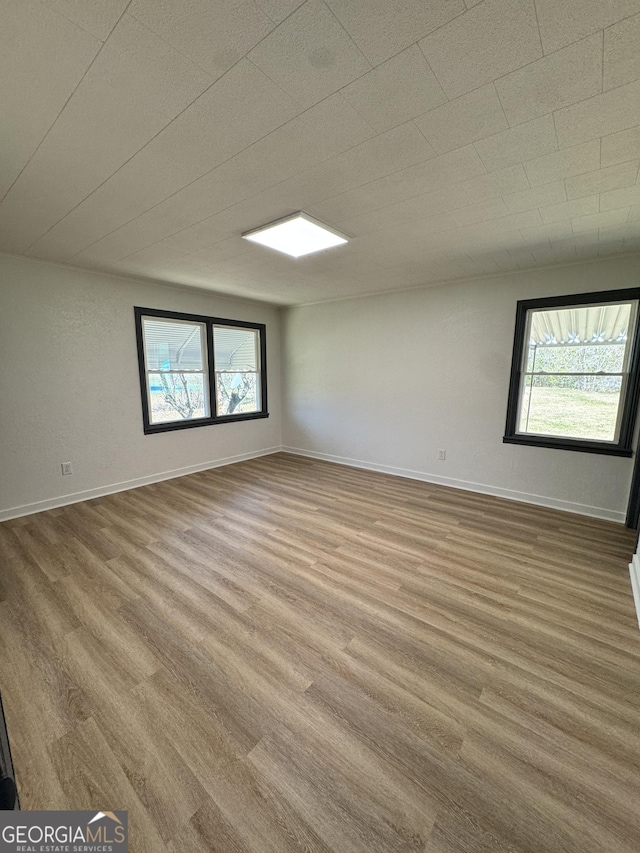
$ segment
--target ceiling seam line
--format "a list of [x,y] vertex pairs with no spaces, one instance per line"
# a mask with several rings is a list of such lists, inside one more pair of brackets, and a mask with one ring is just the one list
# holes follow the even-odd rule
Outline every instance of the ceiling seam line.
[[[97,240],[85,247],[79,252],[75,253],[77,254],[71,257],[75,257],[79,254],[107,237],[108,237],[117,232],[121,228],[125,227],[135,221],[139,218],[162,204],[172,198],[176,195],[209,175],[217,169],[226,164],[230,162],[236,157],[243,153],[264,139],[268,138],[271,134],[276,132],[284,127],[288,124],[296,120],[325,101],[340,93],[334,92],[327,96],[317,103],[285,122],[281,125],[253,142],[246,146],[223,161],[197,178],[187,184],[169,195],[165,198],[153,205],[142,213],[104,235]],[[286,178],[276,184],[274,184],[267,188],[268,189],[277,186],[281,183],[292,178],[297,176],[307,170],[305,169],[300,172]],[[186,227],[188,228],[198,224],[201,222],[222,211],[217,211],[209,216],[203,218],[203,220],[199,220],[191,225]],[[354,148],[358,145],[363,143],[356,143],[356,144],[335,155],[331,156],[339,156],[344,153]],[[374,137],[368,137],[369,138],[362,141],[367,142]],[[320,161],[321,163],[326,162],[327,159],[332,159],[329,157],[322,161]],[[185,228],[173,233],[180,233]],[[226,210],[230,208],[227,207],[222,210]],[[252,196],[246,197],[251,198]]]
[[67,98],[56,116],[29,158],[0,200],[0,205],[2,204],[33,159],[47,138],[63,112],[91,69],[103,50],[112,34],[124,16],[132,1],[130,0],[112,29],[107,39],[101,43],[96,53],[81,76],[80,79]]
[[[70,215],[88,199],[96,193],[159,136],[185,113],[189,109],[194,107],[207,113],[205,108],[198,106],[197,101],[206,94],[236,66],[247,57],[242,57],[220,77],[200,93],[140,148],[135,152],[86,196],[37,238],[25,251],[27,251],[61,222]],[[301,112],[288,119],[278,126],[234,153],[199,176],[181,187],[144,211],[96,240],[82,249],[77,254],[89,248],[137,219],[219,168],[246,151],[254,145],[281,129],[338,92],[334,92],[308,108],[301,108]],[[248,60],[258,70],[271,80],[261,69],[252,62]]]
[[[100,184],[87,196],[83,199],[76,205],[67,212],[48,229],[44,232],[31,244],[25,249],[25,251],[29,251],[33,246],[34,245],[54,228],[69,215],[87,199],[91,197],[91,195],[101,188],[108,180],[120,171],[120,169],[124,167],[133,157],[137,156],[137,154],[144,150],[145,147],[149,144],[161,133],[168,127],[187,109],[194,104],[196,104],[197,100],[205,94],[220,80],[240,62],[241,62],[243,58],[247,58],[248,60],[248,53],[249,53],[255,48],[252,48],[245,56],[240,59],[232,66],[211,84],[211,86],[206,89],[201,93],[189,104],[178,114],[163,128],[143,146],[136,152],[124,163],[114,172]],[[513,71],[499,77],[492,81],[493,84],[496,89],[496,94],[497,92],[497,87],[495,87],[495,82],[505,78],[519,70],[540,61],[548,56],[550,56],[565,49],[565,48],[578,43],[592,37],[592,36],[596,34],[597,33],[593,33],[588,36],[584,37],[573,42],[560,48],[559,48],[555,51],[551,52],[548,54],[543,54],[543,57],[538,58],[527,64],[523,66],[521,66]],[[561,107],[555,110],[552,110],[546,113],[544,113],[532,119],[528,119],[522,122],[516,123],[518,124],[511,125],[507,118],[507,124],[508,122],[509,126],[506,130],[513,128],[518,127],[529,122],[529,121],[533,121],[537,119],[537,118],[541,118],[547,115],[552,114],[554,115],[554,126],[555,124],[555,113],[563,109],[568,109],[566,108],[572,107],[579,103],[583,103],[591,99],[592,98],[598,96],[596,95],[592,95],[585,98],[575,102],[565,107]],[[448,100],[447,103],[437,106],[439,107],[434,107],[433,109],[419,115],[409,120],[415,122],[415,119],[427,115],[435,110],[440,109],[444,107],[449,103],[453,103],[457,100],[466,96],[467,95],[471,94],[473,92],[477,91],[487,85],[488,84],[483,84],[480,86],[476,87],[476,88],[457,97],[458,98]],[[241,153],[246,150],[251,145],[255,143],[266,137],[260,137],[260,139],[256,140],[248,146],[241,150],[235,154],[215,166],[212,170],[210,170],[202,175],[198,178],[197,178],[193,181],[183,186],[183,187],[175,192],[179,192],[192,184],[206,176],[208,174],[216,168],[217,168],[227,162],[235,156],[237,156],[237,154]],[[77,253],[76,254],[78,254],[83,251],[84,251],[94,245],[95,245],[95,243],[104,238],[111,235],[113,233],[119,229],[114,229],[114,231],[108,232],[109,233],[103,235],[96,241],[95,241],[87,246],[86,246]],[[124,227],[134,221],[139,217],[137,216],[130,220],[117,227]],[[622,86],[615,87],[606,91],[615,91],[615,89],[620,88],[625,85],[630,85],[627,83],[623,84],[620,85]],[[158,203],[159,204],[175,195],[175,193],[173,193]],[[309,109],[311,109],[315,106],[317,106],[317,104],[315,104],[305,110],[297,115],[301,115]],[[272,78],[267,75],[266,72],[261,72],[264,73],[273,83],[274,81],[274,85],[278,85],[277,82],[272,80]],[[154,209],[155,205],[150,208],[149,208],[141,214],[139,215],[143,215],[150,210]],[[273,131],[269,131],[271,132],[269,133],[274,132],[284,126],[285,126],[286,122],[282,125],[281,125]],[[250,62],[261,71],[263,70],[258,68],[260,67],[259,66],[255,66],[255,63],[254,63],[249,59]],[[333,94],[337,94],[341,92],[341,90],[336,90]],[[419,45],[417,46],[420,47],[419,43],[419,40],[413,43],[413,44]],[[155,35],[157,35],[154,31],[149,29],[150,28],[146,27],[151,32]],[[294,119],[298,117],[299,116],[294,116],[293,118],[288,121],[293,121]],[[322,101],[327,99],[325,98],[318,102],[316,103],[322,103]],[[428,61],[427,57],[425,55],[425,61],[429,62]],[[442,89],[442,86],[439,80],[438,81],[438,82]],[[7,194],[10,191],[11,187],[7,190]],[[137,20],[139,20],[133,15],[130,16],[133,17]],[[37,149],[36,150],[32,156],[32,157],[36,154]],[[434,75],[438,80],[437,76],[434,71]],[[372,128],[376,134],[377,132],[380,136],[380,134]],[[439,155],[436,151],[436,156],[442,156],[440,155]],[[429,141],[425,136],[425,138],[428,143]],[[295,14],[296,9],[295,11],[290,14]],[[559,150],[566,150],[566,148],[564,149],[560,149],[559,147]],[[572,147],[574,146],[567,146],[567,148]],[[326,96],[331,98],[331,95]],[[498,135],[496,134],[492,134],[489,136],[494,135]],[[147,25],[142,24],[142,26],[146,26]],[[268,137],[269,134],[264,135]],[[404,51],[399,51],[399,53],[403,52]],[[189,58],[187,57],[183,57],[187,59]],[[196,67],[200,68],[200,65]],[[600,94],[604,94],[602,91]],[[499,100],[500,100],[499,96],[499,92],[498,95]],[[363,121],[367,121],[364,119],[363,117]],[[398,126],[402,126],[400,125],[396,125],[396,127]],[[419,126],[417,130],[420,130]],[[490,138],[488,137],[482,137],[485,138]],[[458,149],[452,149],[455,150],[460,150]],[[396,56],[400,54],[395,54]],[[26,168],[27,163],[24,168]],[[634,17],[632,16],[627,16],[630,17]],[[505,131],[500,131],[503,132],[507,132]],[[474,140],[477,141],[481,141],[479,140]],[[464,146],[459,146],[462,147],[466,147]],[[394,173],[389,173],[392,174],[396,174]],[[160,37],[158,36],[158,38],[162,38]],[[355,79],[359,79],[361,78],[357,78]],[[357,112],[357,110],[353,109]],[[557,137],[557,133],[556,131],[556,135]],[[444,153],[448,153],[450,152],[446,152]],[[5,192],[5,196],[6,198],[6,194]],[[176,232],[174,233],[178,233],[180,232]],[[446,26],[446,23],[445,25],[442,26]],[[266,38],[267,36],[263,37]],[[164,42],[164,39],[160,39],[163,40]],[[168,46],[172,47],[171,45]],[[358,115],[360,115],[359,112]],[[75,255],[74,256],[71,257],[75,257]],[[125,11],[126,13],[126,8]],[[123,14],[124,16],[124,11]],[[424,51],[423,54],[424,56]],[[89,70],[88,68],[87,71]],[[446,91],[445,94],[446,96]],[[18,179],[17,177],[16,180]]]
[[[249,59],[245,55],[238,60],[218,78],[211,83],[208,87],[201,92],[166,124],[151,137],[113,172],[99,184],[86,196],[67,212],[36,239],[25,251],[29,251],[39,240],[44,238],[46,235],[103,187],[107,183],[125,167],[157,138],[164,132],[188,110],[193,107],[208,113],[206,109],[198,106],[198,100],[203,97],[240,63],[245,59],[250,62],[252,66],[262,73],[270,80],[272,79]],[[174,192],[140,214],[132,219],[124,223],[113,231],[103,235],[96,241],[83,248],[80,252],[90,247],[100,240],[112,234],[121,227],[124,227],[176,194],[204,177],[245,151],[253,145],[280,129],[286,126],[289,122],[293,121],[318,104],[314,104],[312,107],[306,108],[301,107],[301,112],[287,120],[277,127],[247,145],[243,148],[228,157],[198,177],[184,185]],[[272,81],[284,94],[288,94],[282,90],[275,81]],[[156,35],[152,30],[148,30],[155,36]],[[188,57],[184,57],[189,61]]]
[[322,4],[326,9],[356,49],[361,56],[367,63],[370,66],[369,71],[359,77],[363,77],[375,68],[374,64],[369,59],[343,24],[328,3],[322,0]]

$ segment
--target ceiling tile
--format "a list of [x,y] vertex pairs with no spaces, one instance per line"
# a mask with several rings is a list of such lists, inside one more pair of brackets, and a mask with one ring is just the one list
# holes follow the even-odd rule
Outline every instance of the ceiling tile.
[[[339,223],[362,216],[396,202],[420,194],[420,189],[414,189],[413,185],[408,186],[404,184],[394,186],[391,176],[387,176],[380,179],[373,181],[307,206],[307,212],[323,221]],[[389,193],[385,194],[384,189],[389,189]]]
[[561,263],[567,260],[572,260],[578,256],[582,256],[586,253],[590,253],[593,257],[597,256],[598,246],[597,248],[598,228],[589,228],[579,233],[573,232],[570,238],[562,239],[550,239],[552,248],[556,254],[556,262]]
[[100,42],[42,4],[31,0],[5,0],[2,5],[2,25],[0,29],[0,78],[3,82],[0,104],[0,200],[17,177],[51,126],[101,46]]
[[246,59],[238,63],[117,172],[33,245],[28,254],[38,257],[61,260],[72,256],[113,230],[152,207],[292,118],[299,110],[294,101]]
[[[187,254],[215,245],[225,240],[232,240],[245,230],[244,226],[236,228],[232,227],[235,217],[231,215],[222,219],[222,214],[218,213],[208,218],[203,219],[196,223],[181,230],[176,231],[160,240],[162,244],[174,248]],[[242,241],[245,246],[250,244],[246,241]],[[268,216],[261,221],[268,221]]]
[[602,138],[602,167],[613,165],[640,158],[640,125],[632,128],[608,135]]
[[509,122],[513,125],[532,119],[598,94],[602,91],[602,34],[599,33],[531,63],[496,81],[496,87]]
[[378,131],[389,129],[425,112],[447,100],[433,73],[419,48],[414,45],[361,77],[340,91],[341,93],[364,118]]
[[572,226],[574,233],[577,233],[603,227],[625,223],[629,215],[629,206],[621,209],[616,209],[603,212],[592,215],[579,217],[572,219]]
[[308,0],[248,54],[248,58],[302,105],[309,107],[369,71],[371,66],[322,0]]
[[601,205],[600,209],[604,212],[633,205],[640,204],[640,186],[634,186],[626,188],[613,190],[602,193],[601,198]]
[[529,185],[522,165],[518,164],[465,182],[462,185],[472,202],[478,202],[495,197],[528,189]]
[[[635,222],[629,221],[629,229],[624,229],[627,231],[624,242],[625,251],[640,251],[640,232]],[[638,210],[634,211],[637,221],[638,215]]]
[[500,273],[503,268],[500,263],[501,253],[505,251],[490,244],[466,253],[470,263],[468,267],[470,276],[485,275],[491,275]]
[[272,195],[279,198],[304,199],[302,206],[319,202],[425,161],[434,157],[435,152],[412,122],[408,122],[365,141],[321,163],[268,191]]
[[72,257],[98,240],[146,211],[220,163],[224,158],[224,143],[220,147],[214,120],[210,115],[193,106],[188,109],[78,205],[35,242],[26,253],[31,256],[61,261]]
[[248,250],[248,243],[238,235],[234,235],[233,237],[222,240],[212,245],[207,246],[189,254],[188,257],[195,262],[202,262],[202,264],[213,263],[226,260],[244,255]]
[[459,263],[465,266],[466,272],[468,276],[481,275],[490,275],[500,272],[499,268],[495,262],[486,252],[479,253],[466,253],[466,256],[460,257]]
[[[497,233],[500,233],[499,229],[501,224],[505,231],[509,231],[520,230],[542,224],[542,221],[538,210],[528,210],[515,214],[511,214],[507,217],[493,223],[497,229]],[[509,239],[510,244],[513,245],[515,235],[511,235]],[[519,245],[519,240],[514,242]]]
[[633,81],[640,78],[640,13],[608,28],[604,32],[604,89],[607,90]]
[[188,260],[185,255],[172,249],[158,244],[133,254],[127,259],[127,269],[131,272],[154,272],[159,271],[171,264],[172,266],[178,264],[184,268],[192,268],[193,262]]
[[127,12],[134,16],[146,26],[216,79],[229,69],[274,28],[274,23],[253,0],[238,0],[228,3],[214,3],[209,0],[181,0],[177,3],[173,0],[133,0]]
[[539,242],[548,240],[552,236],[557,238],[566,237],[571,237],[573,234],[570,221],[564,221],[557,223],[545,224],[521,229],[521,233],[523,238],[527,244]]
[[348,219],[408,198],[448,188],[453,184],[458,184],[467,178],[484,174],[486,170],[472,146],[468,146],[410,167],[342,194],[312,207],[309,212],[322,219],[324,215],[338,219]]
[[207,75],[136,21],[125,16],[116,28],[62,112],[51,131],[0,206],[0,229],[4,248],[12,251],[25,249],[106,179],[124,162],[134,154],[211,83]]
[[505,232],[518,230],[535,226],[541,224],[541,219],[538,210],[530,210],[516,214],[512,214],[495,219],[479,222],[461,229],[460,237],[465,239],[472,240],[477,239],[483,241],[494,236],[501,237]]
[[317,163],[358,144],[372,135],[371,129],[340,95],[336,94],[298,116],[286,125],[273,132],[176,194],[100,241],[77,256],[79,262],[107,263],[117,260],[193,225],[302,171]]
[[423,36],[446,23],[466,9],[463,0],[405,0],[401,3],[390,3],[386,0],[367,0],[366,4],[359,0],[327,0],[328,4],[338,19],[374,66],[393,56]]
[[513,261],[519,269],[526,269],[535,265],[535,258],[529,249],[525,247],[519,247],[517,248],[513,247],[508,250]]
[[514,213],[537,208],[566,201],[567,200],[564,181],[557,181],[557,182],[546,184],[541,186],[504,196],[504,201],[510,212]]
[[279,24],[301,5],[306,1],[304,0],[255,0],[260,7],[274,23]]
[[[408,123],[355,146],[350,149],[233,206],[217,216],[226,225],[238,215],[242,224],[237,230],[248,230],[248,211],[257,211],[258,217],[265,209],[264,222],[278,217],[275,211],[291,212],[300,209],[308,210],[309,206],[358,186],[425,160],[435,154],[426,141],[412,123]],[[184,230],[170,239],[173,245],[187,252],[211,243],[211,231],[215,226],[215,217]]]
[[128,5],[129,0],[44,0],[46,4],[82,29],[104,42]]
[[590,142],[543,156],[524,164],[528,179],[532,187],[537,186],[598,169],[600,165],[600,140],[595,140]]
[[538,118],[497,134],[475,143],[475,147],[487,170],[491,172],[547,154],[557,150],[557,143],[553,117],[549,115]]
[[597,193],[601,193],[630,186],[636,183],[638,172],[639,161],[635,160],[608,167],[589,173],[565,179],[567,195],[569,200],[583,197]]
[[491,259],[503,270],[513,270],[513,257],[505,248],[491,253]]
[[638,231],[637,226],[635,226],[630,222],[621,224],[604,226],[599,229],[599,239],[608,239],[616,237],[624,238],[628,236],[637,235]]
[[[468,195],[459,187],[452,188],[432,193],[423,194],[389,205],[383,206],[371,212],[345,221],[341,223],[348,234],[365,234],[389,226],[394,226],[436,216],[469,204]],[[450,220],[455,224],[458,220]]]
[[428,241],[431,235],[438,235],[444,232],[458,231],[460,226],[458,221],[454,216],[452,212],[448,211],[434,216],[422,218],[415,223],[419,231],[421,239]]
[[546,265],[554,263],[553,253],[549,241],[545,241],[540,244],[536,243],[530,246],[530,250],[535,259],[537,265]]
[[559,146],[563,148],[640,124],[640,80],[596,96],[556,112],[555,117]]
[[401,227],[403,223],[411,220],[410,215],[398,216],[393,208],[398,208],[402,211],[403,202],[396,205],[380,208],[364,215],[355,217],[340,223],[340,229],[350,237],[361,239],[367,236],[381,232],[387,233],[394,233],[394,229]]
[[413,206],[413,213],[412,218],[415,220],[450,211],[456,211],[464,207],[469,207],[469,200],[467,195],[461,186],[453,186],[436,192],[423,194],[405,203],[408,206]]
[[301,111],[296,102],[259,69],[247,59],[242,59],[194,102],[199,109],[208,111],[220,126],[221,133],[235,136],[235,144],[242,147],[289,120]]
[[415,123],[438,153],[445,153],[507,128],[508,124],[493,84],[489,84],[458,98],[415,119]]
[[448,97],[455,98],[539,58],[542,54],[533,0],[485,0],[478,5],[425,38],[419,44]]
[[540,212],[543,222],[550,223],[566,220],[599,212],[599,195],[594,195],[562,203],[540,208]]
[[[172,233],[161,240],[163,244],[187,253],[215,244],[223,240],[238,238],[245,231],[295,211],[291,207],[276,207],[270,203],[267,192],[253,195],[212,215],[198,221],[194,224]],[[254,245],[242,240],[243,245],[250,247]]]
[[509,211],[501,198],[469,205],[453,212],[453,216],[460,226],[464,226],[493,219],[500,218],[509,215]]
[[[0,192],[22,173],[0,207],[0,239],[4,249],[79,265],[286,303],[406,287],[477,274],[640,250],[640,59],[640,1],[538,0],[543,34],[557,37],[558,50],[543,56],[535,23],[534,0],[369,0],[231,0],[132,0],[125,10],[125,0],[5,0],[4,27],[0,33],[0,69],[5,85],[0,101]],[[342,253],[321,255],[297,264],[249,246],[240,233],[298,209],[306,210],[355,236]]]
[[535,0],[541,37],[545,53],[549,53],[596,32],[628,16],[640,11],[640,0],[560,0]]

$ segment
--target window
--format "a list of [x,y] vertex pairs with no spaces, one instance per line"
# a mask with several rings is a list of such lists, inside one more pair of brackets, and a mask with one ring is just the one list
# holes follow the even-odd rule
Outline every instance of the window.
[[141,308],[135,308],[136,327],[144,428],[145,434],[211,424],[267,417],[265,325]]
[[228,416],[244,412],[260,411],[259,363],[260,365],[260,334],[257,329],[241,328],[219,325],[213,325],[213,338],[217,411],[220,416]]
[[631,443],[639,390],[638,304],[640,299],[640,288],[518,302],[506,428],[504,442],[628,456],[632,455]]

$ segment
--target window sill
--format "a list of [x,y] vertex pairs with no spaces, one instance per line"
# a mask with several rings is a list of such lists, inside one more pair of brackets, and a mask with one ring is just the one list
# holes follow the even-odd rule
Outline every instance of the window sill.
[[591,453],[632,458],[633,453],[631,449],[614,445],[609,445],[598,442],[593,442],[562,438],[542,437],[527,435],[504,435],[503,443],[523,445]]
[[192,428],[244,421],[263,419],[270,417],[268,412],[260,412],[256,413],[242,414],[186,421],[169,422],[165,424],[149,425],[144,425],[144,431],[145,435],[157,433],[161,433]]

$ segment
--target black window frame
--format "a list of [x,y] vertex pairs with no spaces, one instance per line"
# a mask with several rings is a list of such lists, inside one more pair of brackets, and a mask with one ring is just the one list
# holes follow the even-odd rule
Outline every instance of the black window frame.
[[636,314],[635,329],[631,330],[632,337],[629,361],[628,381],[624,398],[619,402],[622,408],[618,441],[610,443],[576,438],[545,436],[517,433],[517,422],[521,385],[528,311],[561,308],[579,307],[583,305],[640,300],[640,287],[523,300],[517,301],[516,318],[505,431],[503,443],[550,448],[628,457],[633,456],[633,437],[640,390],[640,308]]
[[[268,418],[266,338],[266,324],[156,309],[135,306],[134,310],[144,434],[153,434],[225,423],[231,423]],[[151,424],[147,391],[147,368],[145,360],[143,330],[143,320],[146,316],[165,319],[200,323],[205,326],[207,353],[207,374],[210,413],[209,417]],[[260,375],[260,411],[227,415],[216,415],[216,385],[215,356],[213,342],[213,326],[225,326],[259,331]]]

